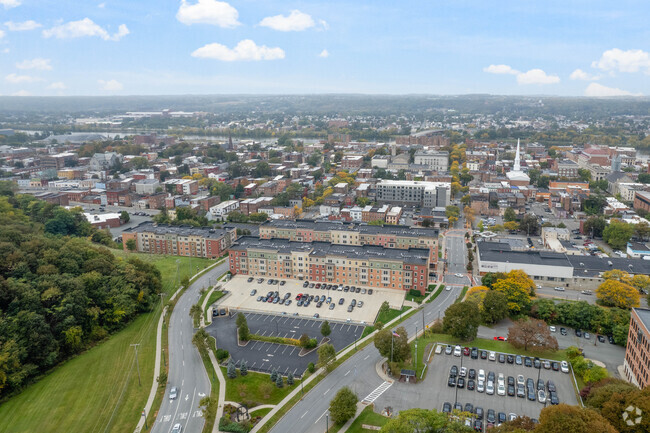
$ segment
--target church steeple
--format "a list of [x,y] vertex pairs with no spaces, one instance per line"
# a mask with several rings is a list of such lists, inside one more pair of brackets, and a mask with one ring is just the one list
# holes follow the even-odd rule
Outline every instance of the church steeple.
[[515,158],[513,167],[513,171],[517,172],[521,171],[520,160],[520,139],[518,139],[517,145]]

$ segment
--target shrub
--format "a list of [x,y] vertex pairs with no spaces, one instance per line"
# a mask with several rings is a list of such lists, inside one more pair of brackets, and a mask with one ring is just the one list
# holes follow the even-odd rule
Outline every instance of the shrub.
[[410,289],[408,293],[409,293],[410,296],[419,297],[421,296],[420,290]]
[[216,353],[216,357],[219,362],[221,362],[229,358],[229,353],[227,350],[223,349],[217,349]]
[[315,367],[314,363],[310,362],[308,365],[307,370],[311,373],[313,373],[315,371]]

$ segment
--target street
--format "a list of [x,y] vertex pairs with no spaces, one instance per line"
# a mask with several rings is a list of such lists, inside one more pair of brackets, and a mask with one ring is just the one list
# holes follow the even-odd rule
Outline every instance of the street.
[[[207,288],[216,283],[218,277],[228,271],[228,262],[226,261],[200,276],[178,300],[169,319],[168,343],[169,357],[169,365],[168,380],[165,394],[152,429],[152,433],[169,433],[175,423],[181,423],[184,432],[199,432],[203,429],[204,420],[198,405],[201,398],[210,394],[210,382],[199,354],[191,341],[194,333],[193,323],[188,311],[192,305],[198,302],[201,288]],[[173,401],[168,398],[170,388],[178,387],[178,398]]]

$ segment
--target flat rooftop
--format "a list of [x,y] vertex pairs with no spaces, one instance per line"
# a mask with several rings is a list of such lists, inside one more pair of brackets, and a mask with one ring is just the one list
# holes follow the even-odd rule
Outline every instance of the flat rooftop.
[[333,230],[344,231],[356,231],[366,234],[376,234],[395,235],[411,237],[438,237],[439,233],[437,229],[420,228],[413,228],[408,226],[396,225],[387,225],[379,226],[362,223],[300,219],[295,221],[289,220],[282,220],[266,222],[263,226],[279,229],[309,229],[319,231],[328,231]]
[[146,232],[160,235],[169,234],[180,236],[201,236],[207,238],[217,239],[228,234],[232,229],[228,230],[220,229],[215,229],[211,227],[206,227],[178,226],[163,224],[157,224],[150,222],[144,222],[136,226],[125,230],[124,233],[141,233]]

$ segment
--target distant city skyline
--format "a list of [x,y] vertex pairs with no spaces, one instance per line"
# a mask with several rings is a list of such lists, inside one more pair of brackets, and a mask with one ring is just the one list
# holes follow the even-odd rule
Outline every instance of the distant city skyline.
[[75,1],[67,0],[0,0],[0,95],[112,95],[356,93],[379,94],[475,94],[586,96],[623,96],[650,95],[650,30],[647,26],[650,4],[629,0],[614,3],[605,1],[453,2],[411,1],[402,2],[296,1],[138,0]]

